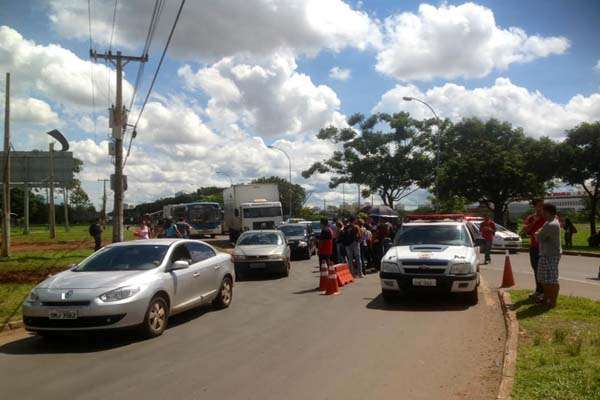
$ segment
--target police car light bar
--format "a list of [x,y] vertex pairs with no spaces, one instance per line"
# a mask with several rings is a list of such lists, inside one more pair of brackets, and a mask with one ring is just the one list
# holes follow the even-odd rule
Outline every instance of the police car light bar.
[[462,221],[466,219],[466,216],[463,214],[412,214],[405,217],[405,222],[415,221],[419,220],[420,221]]

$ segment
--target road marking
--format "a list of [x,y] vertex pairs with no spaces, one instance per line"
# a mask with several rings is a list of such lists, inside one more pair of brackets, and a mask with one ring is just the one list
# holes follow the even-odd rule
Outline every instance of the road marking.
[[[600,284],[595,282],[586,281],[578,279],[559,277],[559,280],[564,281],[574,282],[578,283],[587,284],[595,286],[600,286]],[[513,271],[514,273],[523,274],[534,275],[534,273],[530,271]],[[487,267],[486,270],[490,270],[503,271],[503,268],[495,267]]]
[[486,279],[482,276],[484,275],[480,274],[480,282],[482,289],[482,290],[484,297],[485,302],[487,306],[494,306],[495,303],[493,298],[491,294],[491,291],[488,285]]

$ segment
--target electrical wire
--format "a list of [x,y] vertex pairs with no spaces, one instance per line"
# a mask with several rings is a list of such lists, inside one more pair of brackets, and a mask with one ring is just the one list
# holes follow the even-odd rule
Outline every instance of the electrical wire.
[[158,64],[149,88],[147,92],[143,103],[134,125],[128,148],[127,154],[123,163],[123,167],[124,167],[130,154],[132,142],[136,135],[136,131],[137,127],[154,86],[169,46],[186,0],[182,0],[175,19],[172,26],[166,43],[162,53]]
[[115,29],[116,23],[117,8],[118,0],[115,0],[114,5],[113,15],[112,22],[111,34],[109,44],[109,53],[112,49],[112,45]]
[[91,4],[91,0],[88,0],[88,14],[89,34],[90,56],[90,69],[91,91],[92,115],[93,122],[94,126],[94,137],[98,136],[97,135],[97,123],[95,115],[96,115],[95,108],[95,97],[94,66],[94,62],[91,55],[91,52],[93,49],[92,20]]

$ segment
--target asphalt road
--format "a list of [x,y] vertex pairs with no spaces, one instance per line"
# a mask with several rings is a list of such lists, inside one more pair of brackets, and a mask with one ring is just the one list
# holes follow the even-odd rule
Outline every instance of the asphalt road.
[[324,296],[315,291],[318,275],[313,261],[293,262],[290,278],[259,277],[235,284],[232,307],[219,311],[203,308],[172,318],[170,327],[163,336],[152,340],[139,341],[129,334],[113,334],[96,337],[70,337],[59,343],[48,343],[40,338],[22,333],[0,337],[0,397],[7,399],[257,399],[428,399],[493,399],[498,386],[504,339],[504,325],[495,293],[482,285],[479,305],[466,307],[458,299],[444,296],[404,300],[387,307],[379,296],[378,276],[373,274],[343,288],[339,296]]
[[[579,256],[570,256],[562,255],[559,267],[559,271],[561,290],[561,294],[585,297],[600,301],[600,281],[598,277],[600,266],[600,258],[585,257]],[[516,287],[533,290],[535,281],[527,253],[517,253],[510,256]],[[481,267],[483,274],[487,279],[491,287],[497,287],[501,285],[505,258],[503,254],[494,254],[490,265]]]

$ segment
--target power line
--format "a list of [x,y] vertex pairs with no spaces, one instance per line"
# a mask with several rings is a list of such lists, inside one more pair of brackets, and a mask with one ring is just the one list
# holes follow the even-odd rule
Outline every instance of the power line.
[[112,49],[112,45],[115,29],[116,23],[115,25],[117,10],[117,6],[118,0],[115,0],[114,5],[111,33],[109,45],[109,53]]
[[127,160],[130,153],[132,143],[133,139],[136,135],[136,129],[144,110],[155,83],[166,54],[179,19],[184,5],[186,0],[182,0],[175,19],[172,26],[166,43],[162,53],[158,64],[149,88],[141,108],[134,125],[132,134],[123,166],[125,166]]
[[[90,69],[91,91],[92,112],[92,116],[94,127],[94,137],[98,136],[97,135],[97,124],[95,116],[95,95],[94,88],[95,84],[94,79],[94,63],[90,55]],[[89,38],[90,50],[92,50],[93,46],[92,24],[91,7],[91,0],[88,0],[88,14],[89,34]]]

